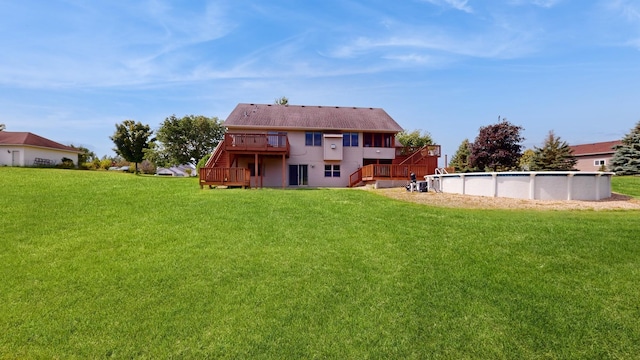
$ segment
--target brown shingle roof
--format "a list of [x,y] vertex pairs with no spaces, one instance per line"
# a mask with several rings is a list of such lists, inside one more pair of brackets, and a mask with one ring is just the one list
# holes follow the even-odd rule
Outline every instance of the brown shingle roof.
[[274,130],[281,129],[335,130],[354,131],[389,132],[399,132],[403,130],[382,108],[341,107],[319,106],[255,104],[242,104],[237,105],[228,117],[224,124],[227,128],[246,129]]
[[614,146],[622,143],[619,139],[614,141],[603,142],[587,144],[582,144],[570,146],[573,151],[573,156],[578,156],[606,154],[611,154],[615,153]]
[[61,144],[37,135],[29,132],[16,132],[0,131],[0,145],[26,145],[68,151],[79,152],[78,150]]

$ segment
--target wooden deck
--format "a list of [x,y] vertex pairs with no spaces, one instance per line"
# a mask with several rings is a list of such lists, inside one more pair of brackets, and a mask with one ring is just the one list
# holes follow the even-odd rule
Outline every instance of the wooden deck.
[[199,181],[201,190],[205,185],[212,186],[236,186],[244,188],[250,188],[250,182],[251,178],[250,173],[250,169],[244,168],[201,168],[199,174]]
[[286,134],[275,134],[231,133],[226,133],[224,139],[224,147],[227,152],[235,154],[274,154],[272,155],[282,154],[289,155],[290,145]]
[[423,179],[424,175],[429,175],[433,173],[434,169],[427,165],[387,165],[383,164],[366,165],[359,169],[350,176],[349,186],[352,187],[362,183],[380,180],[405,180],[409,181],[411,172],[415,174],[417,179]]

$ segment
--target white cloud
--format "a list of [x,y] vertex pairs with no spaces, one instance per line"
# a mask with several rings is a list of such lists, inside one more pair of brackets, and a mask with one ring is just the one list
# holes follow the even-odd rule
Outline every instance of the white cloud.
[[640,5],[637,1],[623,0],[610,0],[605,3],[611,11],[615,12],[629,21],[634,22],[640,21]]
[[[405,36],[401,34],[379,39],[361,37],[348,44],[337,48],[329,55],[338,58],[354,58],[374,52],[380,52],[384,53],[396,49],[403,49],[407,51],[422,53],[440,54],[481,58],[516,58],[533,51],[533,47],[529,43],[533,33],[523,32],[517,32],[507,33],[499,31],[474,35],[454,35],[444,34],[436,29],[431,31],[414,29],[412,36]],[[421,55],[424,60],[427,55]]]
[[468,0],[423,0],[425,1],[438,6],[445,6],[453,8],[457,10],[462,11],[467,13],[471,13],[473,12],[473,8],[472,7],[468,5]]
[[512,5],[529,5],[529,4],[545,8],[551,8],[557,5],[564,0],[513,0],[509,2]]
[[120,85],[136,85],[160,81],[171,81],[185,73],[189,73],[206,55],[196,47],[225,36],[233,30],[235,25],[222,1],[211,1],[197,8],[191,7],[174,8],[166,1],[152,0],[142,3],[97,4],[93,6],[77,5],[70,3],[62,5],[52,3],[46,10],[51,20],[47,23],[29,27],[30,36],[18,43],[0,36],[0,46],[12,49],[10,56],[0,58],[0,84],[9,84],[21,87],[56,88],[75,87],[100,87]]

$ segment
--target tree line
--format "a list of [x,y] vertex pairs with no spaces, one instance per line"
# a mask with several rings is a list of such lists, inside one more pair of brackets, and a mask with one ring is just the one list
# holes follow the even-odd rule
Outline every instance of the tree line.
[[138,173],[138,165],[146,160],[160,167],[192,163],[196,163],[206,155],[211,153],[224,136],[225,130],[221,120],[216,117],[208,117],[200,115],[186,115],[181,118],[171,115],[164,120],[156,131],[152,130],[150,126],[133,120],[125,120],[121,123],[116,125],[116,130],[110,138],[115,144],[114,151],[124,159],[135,164],[135,172]]
[[[472,144],[467,138],[462,142],[449,163],[457,172],[510,171],[518,170],[531,171],[574,171],[577,161],[570,146],[552,131],[550,131],[542,146],[528,149],[523,152],[521,143],[524,139],[521,135],[523,127],[515,125],[504,119],[495,124],[481,127],[478,135]],[[636,125],[622,140],[622,144],[615,147],[615,152],[609,169],[603,166],[600,171],[610,170],[619,175],[631,175],[640,174],[640,120]]]

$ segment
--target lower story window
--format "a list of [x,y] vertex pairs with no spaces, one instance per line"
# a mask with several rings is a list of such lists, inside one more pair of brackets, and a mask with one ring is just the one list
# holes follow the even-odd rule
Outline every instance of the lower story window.
[[604,160],[594,160],[594,166],[601,166],[606,165],[606,161]]
[[326,164],[324,174],[325,172],[325,177],[340,177],[340,165],[336,164]]

